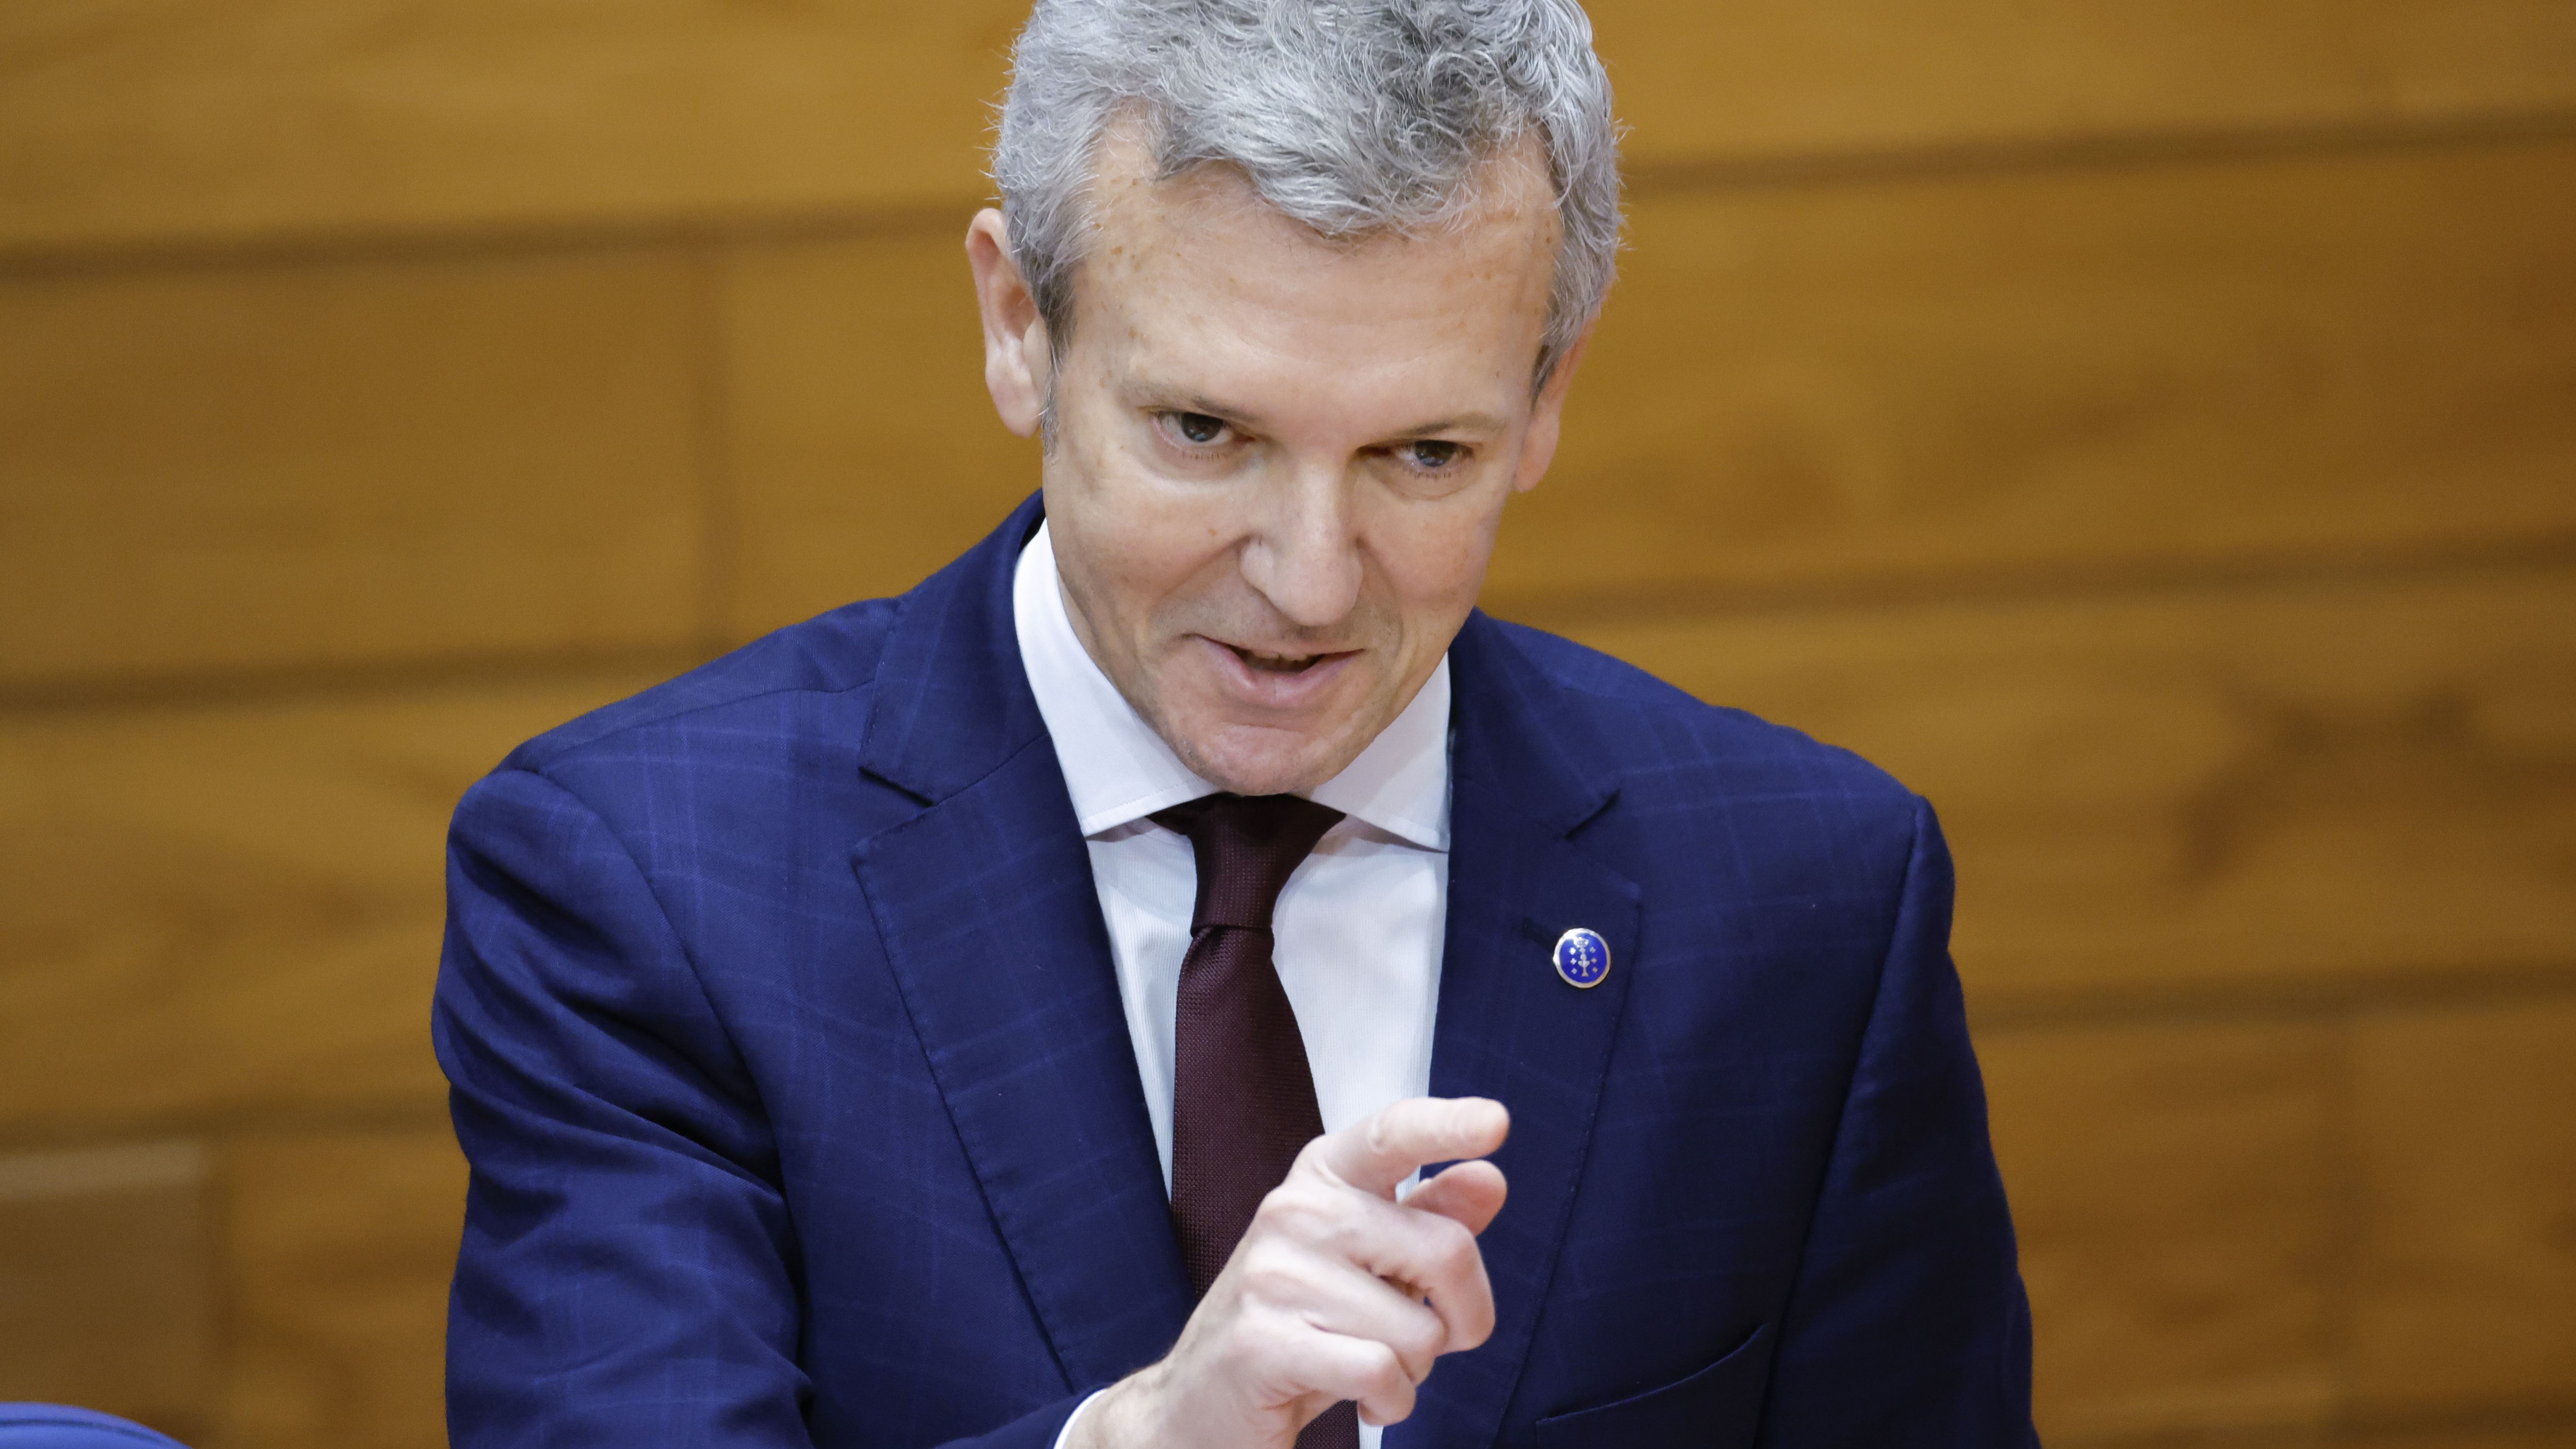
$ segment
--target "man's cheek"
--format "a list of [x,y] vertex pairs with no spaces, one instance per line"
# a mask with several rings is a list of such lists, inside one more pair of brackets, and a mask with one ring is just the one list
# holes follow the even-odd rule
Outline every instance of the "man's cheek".
[[1479,523],[1444,520],[1442,526],[1417,528],[1390,538],[1374,549],[1394,598],[1394,607],[1412,624],[1427,615],[1445,614],[1457,609],[1463,600],[1471,603],[1481,583],[1485,561],[1490,553],[1490,539]]

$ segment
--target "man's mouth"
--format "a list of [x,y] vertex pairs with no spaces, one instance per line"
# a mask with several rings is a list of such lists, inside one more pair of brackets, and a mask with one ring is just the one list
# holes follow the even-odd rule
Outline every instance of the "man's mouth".
[[1277,674],[1293,674],[1301,672],[1332,656],[1327,653],[1295,654],[1276,654],[1228,644],[1229,648],[1251,668],[1261,672]]
[[1346,684],[1363,650],[1271,650],[1200,636],[1202,641],[1217,651],[1210,662],[1217,666],[1210,681],[1231,702],[1228,708],[1240,707],[1266,717],[1281,710],[1292,714],[1317,707]]

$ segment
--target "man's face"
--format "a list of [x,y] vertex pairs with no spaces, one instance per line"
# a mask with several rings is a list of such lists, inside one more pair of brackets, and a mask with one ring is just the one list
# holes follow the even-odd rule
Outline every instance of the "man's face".
[[[1306,790],[1339,773],[1416,696],[1474,604],[1508,495],[1536,484],[1552,453],[1571,357],[1535,399],[1529,385],[1543,327],[1558,233],[1536,148],[1491,164],[1481,206],[1459,225],[1419,237],[1332,243],[1268,207],[1235,171],[1214,167],[1156,183],[1140,146],[1115,132],[1104,142],[1094,198],[1097,227],[1076,277],[1074,338],[1053,381],[1055,437],[1044,467],[1045,502],[1071,617],[1089,654],[1189,767],[1211,782],[1246,795]],[[1000,247],[999,217],[988,211],[968,238],[985,307],[989,378],[1006,421],[1026,433],[1047,393],[1046,338]]]

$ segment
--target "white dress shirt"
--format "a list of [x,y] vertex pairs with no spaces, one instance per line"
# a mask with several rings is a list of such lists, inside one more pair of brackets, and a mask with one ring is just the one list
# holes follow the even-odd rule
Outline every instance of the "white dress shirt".
[[[1303,1037],[1325,1130],[1340,1131],[1390,1102],[1427,1094],[1445,920],[1448,865],[1450,674],[1445,656],[1412,702],[1347,768],[1309,793],[1311,799],[1345,813],[1283,888],[1274,915],[1274,962]],[[1196,862],[1188,839],[1149,820],[1150,814],[1218,790],[1192,772],[1117,690],[1076,636],[1063,595],[1049,530],[1043,525],[1017,561],[1014,588],[1015,630],[1028,679],[1054,745],[1087,846],[1166,1189],[1170,1186],[1176,995],[1195,902]],[[1361,1449],[1378,1449],[1381,1430],[1362,1424]]]

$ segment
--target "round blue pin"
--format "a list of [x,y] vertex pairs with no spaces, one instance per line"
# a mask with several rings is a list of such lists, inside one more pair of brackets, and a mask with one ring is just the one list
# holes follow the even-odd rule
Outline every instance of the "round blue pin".
[[1611,970],[1611,955],[1607,944],[1599,934],[1587,928],[1576,927],[1563,932],[1555,946],[1552,959],[1558,974],[1574,987],[1587,989],[1600,983]]

